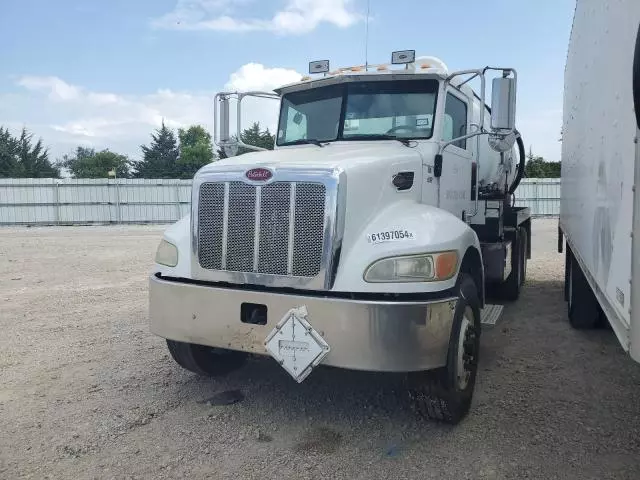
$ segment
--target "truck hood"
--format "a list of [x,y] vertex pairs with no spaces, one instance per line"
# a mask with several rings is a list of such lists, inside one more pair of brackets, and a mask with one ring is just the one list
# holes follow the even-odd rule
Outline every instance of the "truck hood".
[[360,141],[337,142],[331,142],[322,147],[314,145],[306,145],[282,148],[267,151],[253,152],[217,161],[203,167],[196,175],[205,175],[210,172],[217,172],[231,168],[246,167],[247,169],[258,166],[285,166],[290,168],[339,167],[346,171],[353,167],[364,168],[375,165],[382,164],[388,165],[398,160],[419,159],[420,155],[415,150],[407,147],[396,141]]

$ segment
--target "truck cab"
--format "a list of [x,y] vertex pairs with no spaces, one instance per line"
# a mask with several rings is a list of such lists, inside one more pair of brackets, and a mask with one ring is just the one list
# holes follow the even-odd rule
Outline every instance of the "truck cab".
[[[415,51],[393,52],[391,65],[365,65],[329,71],[329,61],[310,63],[312,75],[271,92],[220,92],[215,99],[215,141],[231,156],[239,146],[257,151],[207,164],[193,179],[191,214],[166,230],[159,247],[150,281],[150,330],[166,339],[173,358],[185,368],[203,375],[223,374],[241,365],[249,354],[270,355],[299,383],[320,365],[359,370],[406,373],[407,390],[418,411],[431,418],[456,424],[469,410],[477,372],[482,310],[486,305],[485,286],[494,286],[507,299],[516,300],[523,283],[530,250],[530,222],[528,210],[512,206],[512,196],[525,165],[521,138],[515,127],[516,71],[509,68],[488,68],[450,73],[443,61],[433,57],[415,58]],[[261,150],[230,134],[231,101],[237,101],[237,132],[241,132],[241,101],[248,96],[272,97],[281,103],[274,150]],[[485,103],[485,74],[498,71],[492,90],[493,111]],[[478,94],[468,84],[476,78],[481,86]]]

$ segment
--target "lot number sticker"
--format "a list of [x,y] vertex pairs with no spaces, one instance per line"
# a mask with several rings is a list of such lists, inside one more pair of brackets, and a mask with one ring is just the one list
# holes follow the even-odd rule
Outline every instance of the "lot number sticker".
[[414,240],[416,237],[414,232],[403,229],[391,229],[372,233],[367,235],[368,242],[372,244],[376,244],[386,242],[399,241]]

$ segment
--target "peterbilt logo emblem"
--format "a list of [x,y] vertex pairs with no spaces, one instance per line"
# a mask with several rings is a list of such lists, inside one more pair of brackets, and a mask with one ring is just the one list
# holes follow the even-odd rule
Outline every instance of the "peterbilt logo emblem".
[[245,174],[246,178],[252,181],[266,181],[272,178],[273,174],[269,169],[263,168],[255,168],[248,170]]

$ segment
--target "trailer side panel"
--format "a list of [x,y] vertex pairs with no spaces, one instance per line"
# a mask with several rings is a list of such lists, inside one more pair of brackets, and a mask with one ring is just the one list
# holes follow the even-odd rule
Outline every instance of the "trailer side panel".
[[629,348],[631,285],[631,255],[635,145],[634,140],[636,132],[632,90],[632,72],[636,35],[640,18],[640,3],[636,0],[617,0],[606,2],[599,0],[578,0],[575,13],[565,73],[564,111],[562,157],[562,192],[560,224],[570,246],[625,350]]

